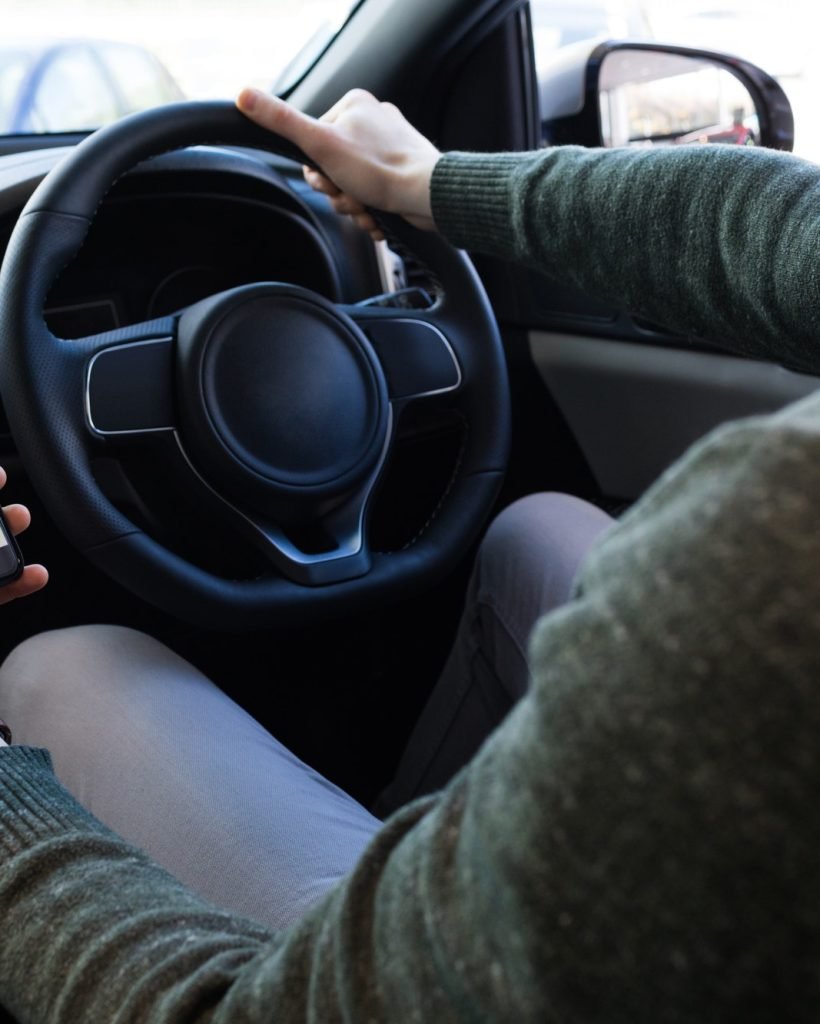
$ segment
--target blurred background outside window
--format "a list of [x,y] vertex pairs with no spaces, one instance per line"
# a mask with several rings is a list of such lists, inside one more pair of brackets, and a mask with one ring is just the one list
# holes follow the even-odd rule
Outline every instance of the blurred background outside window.
[[[137,108],[179,98],[229,98],[246,83],[277,91],[287,89],[323,50],[356,5],[356,0],[71,0],[0,0],[3,34],[0,44],[0,133],[78,130],[95,127]],[[795,110],[797,152],[820,161],[820,134],[814,129],[820,92],[818,61],[810,59],[810,51],[820,33],[820,0],[612,0],[531,0],[536,62],[542,67],[564,46],[592,38],[651,39],[736,53],[758,64],[782,82]]]
[[795,116],[796,132],[795,151],[813,160],[820,160],[820,134],[817,130],[820,78],[819,62],[810,57],[820,33],[820,2],[814,0],[689,0],[531,0],[536,65],[544,68],[559,48],[584,39],[601,38],[653,40],[736,54],[762,67],[779,81],[791,101]]

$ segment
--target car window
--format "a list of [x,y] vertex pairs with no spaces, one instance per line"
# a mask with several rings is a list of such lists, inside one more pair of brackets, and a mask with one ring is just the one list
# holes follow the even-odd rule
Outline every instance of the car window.
[[776,5],[767,0],[648,0],[655,33],[658,38],[690,46],[721,50],[739,55],[755,63],[777,79],[790,101],[795,117],[795,153],[812,160],[820,160],[820,144],[815,127],[817,106],[820,99],[820,77],[816,70],[815,48],[820,28],[820,6],[816,0],[779,0]]
[[[820,96],[820,76],[815,67],[814,50],[820,29],[820,4],[815,0],[780,0],[776,6],[768,0],[577,0],[530,0],[535,60],[540,77],[562,59],[561,49],[582,40],[615,39],[648,40],[739,55],[762,68],[777,80],[788,97],[795,116],[795,152],[808,159],[820,161],[820,136],[814,128]],[[701,125],[696,136],[724,142],[726,133],[746,144],[753,144],[758,128],[745,112],[739,125],[730,117],[713,126]]]
[[29,58],[24,52],[17,52],[13,50],[0,54],[0,124],[10,126],[14,113],[15,100],[21,88]]
[[121,111],[100,67],[89,50],[81,47],[70,47],[55,53],[45,66],[33,93],[30,123],[31,130],[42,132],[66,131],[88,129],[115,119]]
[[115,82],[126,111],[135,111],[182,98],[182,92],[157,59],[149,52],[129,45],[113,44],[103,44],[98,47],[98,53],[111,79]]
[[[94,128],[132,111],[179,99],[230,99],[246,84],[273,91],[286,89],[320,56],[361,0],[197,0],[37,0],[28,4],[17,0],[0,0],[0,132],[56,132]],[[60,63],[47,71],[41,65],[46,51],[60,51]]]
[[536,65],[543,63],[560,48],[584,40],[599,37],[618,39],[645,39],[651,36],[650,25],[642,4],[637,0],[590,0],[573,3],[566,0],[530,0],[531,17]]

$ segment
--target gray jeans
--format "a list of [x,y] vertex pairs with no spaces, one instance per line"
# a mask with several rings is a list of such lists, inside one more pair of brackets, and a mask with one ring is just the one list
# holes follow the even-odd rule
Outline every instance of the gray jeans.
[[[41,634],[16,647],[0,669],[0,709],[13,729],[15,742],[48,747],[61,782],[106,825],[144,849],[188,886],[218,904],[278,928],[296,919],[352,867],[381,820],[300,760],[189,663],[146,635],[117,626],[88,626]],[[567,600],[579,561],[610,518],[586,503],[561,495],[536,495],[514,504],[496,519],[480,549],[456,645],[409,744],[395,780],[379,800],[380,815],[418,794],[443,784],[469,757],[527,687],[526,643],[536,618]]]

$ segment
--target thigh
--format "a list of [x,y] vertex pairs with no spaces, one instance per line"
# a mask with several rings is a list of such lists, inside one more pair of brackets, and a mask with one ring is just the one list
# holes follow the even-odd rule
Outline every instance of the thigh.
[[580,564],[596,539],[614,521],[607,513],[579,498],[555,492],[530,495],[505,508],[490,526],[477,554],[456,639],[441,675],[403,753],[394,779],[375,805],[378,813],[388,813],[408,800],[443,786],[471,757],[529,686],[528,643],[535,621],[569,600]]
[[468,679],[472,673],[471,662],[485,663],[510,705],[525,693],[530,683],[528,647],[533,627],[542,616],[570,601],[579,567],[598,536],[613,523],[612,517],[595,505],[574,496],[557,493],[537,493],[521,499],[503,510],[490,527],[478,553],[462,620],[463,629],[453,650],[456,671]]
[[297,758],[195,668],[149,637],[117,626],[92,626],[46,633],[28,640],[11,653],[0,670],[0,706],[14,733],[14,742],[48,747],[61,782],[105,824],[142,848],[188,886],[218,904],[278,928],[297,918],[352,867],[379,823],[366,809]]

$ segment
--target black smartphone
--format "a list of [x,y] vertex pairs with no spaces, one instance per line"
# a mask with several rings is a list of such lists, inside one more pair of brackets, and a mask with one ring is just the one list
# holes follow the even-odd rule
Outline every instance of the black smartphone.
[[4,515],[0,508],[0,587],[10,583],[19,578],[23,571],[24,563],[21,551],[9,528]]

